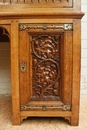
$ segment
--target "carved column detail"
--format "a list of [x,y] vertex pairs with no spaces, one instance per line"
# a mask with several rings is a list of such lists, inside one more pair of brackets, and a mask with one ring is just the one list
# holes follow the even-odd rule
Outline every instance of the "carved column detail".
[[38,36],[32,36],[31,46],[32,50],[32,72],[33,70],[32,79],[32,85],[33,93],[32,100],[58,100],[59,96],[59,87],[60,73],[59,56],[59,49],[60,39],[60,35],[44,35],[40,35]]

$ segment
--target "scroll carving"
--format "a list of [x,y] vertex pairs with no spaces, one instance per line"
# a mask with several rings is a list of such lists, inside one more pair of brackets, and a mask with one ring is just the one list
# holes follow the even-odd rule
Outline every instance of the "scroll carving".
[[60,35],[53,36],[45,35],[41,35],[39,36],[32,36],[31,46],[32,48],[32,69],[33,73],[32,78],[32,85],[33,93],[32,100],[58,100],[59,96],[59,95],[60,73],[59,56],[59,51]]

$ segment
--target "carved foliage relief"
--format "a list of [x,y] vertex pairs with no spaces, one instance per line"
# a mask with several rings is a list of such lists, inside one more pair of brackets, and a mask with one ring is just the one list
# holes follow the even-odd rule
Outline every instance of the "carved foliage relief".
[[60,76],[60,72],[59,55],[60,35],[44,35],[41,35],[37,36],[32,36],[31,46],[32,50],[32,73],[33,71],[32,78],[32,90],[33,88],[32,100],[58,100],[59,96],[59,92]]

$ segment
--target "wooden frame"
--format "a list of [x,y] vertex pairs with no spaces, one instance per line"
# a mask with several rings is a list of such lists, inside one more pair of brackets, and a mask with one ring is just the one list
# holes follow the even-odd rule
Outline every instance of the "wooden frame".
[[[15,5],[16,4],[4,6],[6,5],[0,5],[0,26],[1,26],[8,30],[8,31],[10,35],[11,55],[11,75],[12,93],[12,123],[15,125],[20,125],[23,119],[27,118],[29,116],[45,116],[49,117],[54,116],[52,117],[62,116],[67,119],[68,119],[71,125],[74,126],[78,125],[79,123],[79,107],[80,87],[80,72],[81,52],[81,19],[84,14],[85,13],[80,12],[81,1],[79,0],[73,0],[73,7],[71,8],[47,8],[47,10],[44,9],[46,8],[41,8],[35,7],[34,9],[30,8],[27,7],[29,7],[27,4],[20,7],[20,5],[17,5],[15,8]],[[68,55],[70,55],[70,60],[72,57],[72,60],[70,62],[71,65],[70,70],[68,73],[67,76],[69,75],[70,77],[71,83],[69,81],[69,84],[67,78],[64,78],[64,79],[66,83],[66,87],[67,88],[67,83],[68,85],[70,84],[72,85],[71,92],[71,102],[72,107],[71,111],[53,111],[49,112],[50,114],[46,111],[40,111],[39,113],[36,111],[21,111],[20,108],[21,99],[20,98],[20,92],[19,67],[19,51],[20,53],[19,46],[19,24],[22,24],[20,23],[27,24],[25,23],[35,24],[39,23],[40,24],[47,24],[68,23],[72,23],[74,28],[73,27],[73,32],[72,32],[68,34],[68,31],[64,34],[66,38],[65,40],[64,38],[64,44],[68,43],[66,48],[64,48],[65,53],[69,47],[68,44],[70,44],[70,40],[68,41],[68,36],[70,37],[72,44],[71,48],[72,52],[70,51],[69,50]],[[68,99],[68,95],[67,98],[63,98],[64,103],[66,103]],[[64,69],[67,74],[67,62]],[[67,89],[64,90],[64,91],[68,93],[67,96],[70,92]],[[65,63],[66,61],[67,55],[65,55]],[[24,8],[28,8],[27,10]],[[70,71],[71,74],[69,74]],[[14,11],[13,9],[14,6]]]
[[13,119],[13,124],[20,124],[20,105],[19,90],[19,59],[18,61],[19,57],[18,54],[19,56],[18,41],[18,22],[16,21],[12,21],[11,24],[11,77],[12,91],[12,110],[13,114],[12,121]]

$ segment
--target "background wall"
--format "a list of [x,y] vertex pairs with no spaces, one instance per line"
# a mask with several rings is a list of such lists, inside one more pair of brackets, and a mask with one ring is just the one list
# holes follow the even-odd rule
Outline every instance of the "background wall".
[[82,22],[80,23],[82,23],[81,30],[82,35],[81,36],[82,41],[82,45],[81,49],[82,47],[81,53],[82,51],[81,56],[81,94],[87,94],[87,0],[81,0],[82,5],[81,3],[82,6],[81,7],[82,12],[85,12],[85,16],[82,18]]
[[10,73],[10,46],[9,42],[7,43],[8,42],[4,43],[0,43],[0,94],[11,94],[11,88]]
[[[11,94],[11,87],[10,72],[10,46],[9,42],[7,43],[0,43],[0,94]],[[82,0],[81,2],[82,4],[81,9],[84,13],[85,11],[85,15],[82,20],[82,25],[81,29],[82,35],[81,34],[82,43],[81,52],[82,50],[81,57],[81,94],[87,94],[87,0]]]

